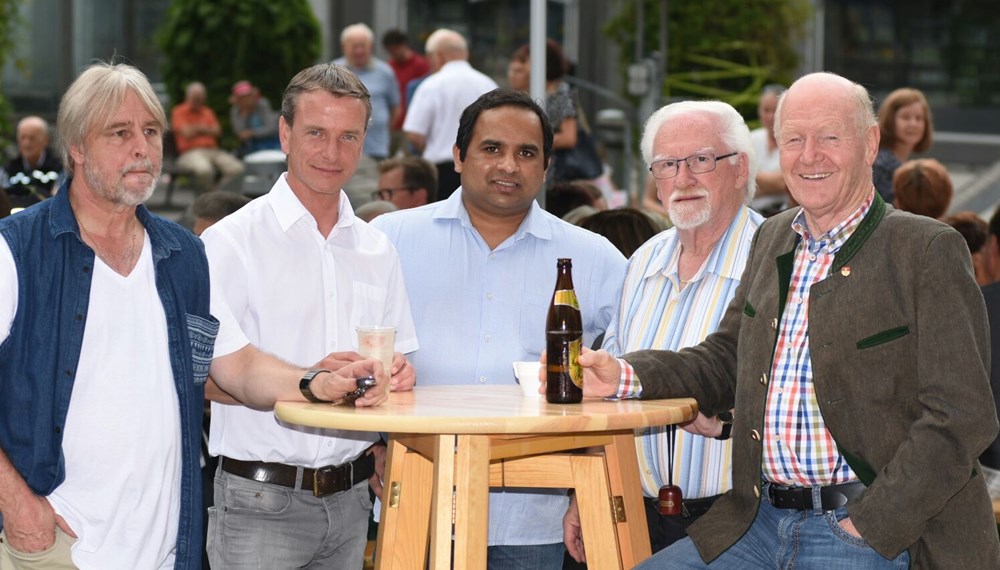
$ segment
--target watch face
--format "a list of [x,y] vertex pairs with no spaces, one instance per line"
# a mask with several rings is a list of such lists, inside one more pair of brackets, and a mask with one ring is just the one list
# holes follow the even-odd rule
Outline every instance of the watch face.
[[731,423],[734,419],[734,414],[730,411],[720,413],[717,415],[718,419],[724,423]]

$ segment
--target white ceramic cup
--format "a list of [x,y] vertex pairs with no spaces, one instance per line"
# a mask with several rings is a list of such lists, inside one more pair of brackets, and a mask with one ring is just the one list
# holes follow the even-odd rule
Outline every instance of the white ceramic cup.
[[537,398],[542,396],[539,392],[540,386],[539,372],[541,364],[537,361],[515,361],[513,365],[515,377],[517,378],[522,390],[523,394],[527,397]]
[[356,329],[358,337],[358,352],[363,358],[380,360],[386,373],[391,375],[391,371],[394,349],[395,327],[387,326],[358,326]]

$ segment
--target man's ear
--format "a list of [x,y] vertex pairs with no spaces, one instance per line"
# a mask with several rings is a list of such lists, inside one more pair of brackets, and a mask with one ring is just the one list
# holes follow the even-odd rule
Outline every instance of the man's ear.
[[453,152],[454,168],[457,173],[462,173],[462,161],[460,158],[460,150],[457,145],[453,145]]

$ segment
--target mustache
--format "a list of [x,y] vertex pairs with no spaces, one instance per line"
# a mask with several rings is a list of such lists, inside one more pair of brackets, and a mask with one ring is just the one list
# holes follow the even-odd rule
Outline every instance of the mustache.
[[698,188],[686,191],[676,191],[671,195],[669,200],[671,204],[678,202],[679,200],[691,198],[705,198],[709,196],[709,192],[703,188]]
[[133,172],[144,172],[152,174],[156,173],[152,161],[148,159],[142,159],[131,163],[122,168],[119,174],[124,175]]

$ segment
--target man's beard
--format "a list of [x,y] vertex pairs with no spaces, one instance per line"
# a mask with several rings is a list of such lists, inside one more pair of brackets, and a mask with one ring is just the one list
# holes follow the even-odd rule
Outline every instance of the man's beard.
[[[133,207],[140,205],[150,198],[156,186],[160,173],[160,169],[154,169],[153,163],[148,159],[142,159],[129,164],[118,172],[117,183],[110,183],[102,178],[102,173],[95,165],[93,160],[84,160],[84,176],[88,186],[105,199],[115,204]],[[151,172],[151,181],[148,186],[137,190],[128,189],[125,185],[124,176],[131,171]]]
[[[668,204],[668,213],[671,221],[678,229],[689,229],[697,227],[707,222],[711,216],[711,204],[708,199],[709,195],[708,191],[703,188],[681,192],[676,192],[672,195]],[[687,198],[696,196],[704,198],[694,203],[684,202],[677,202],[678,198]]]

